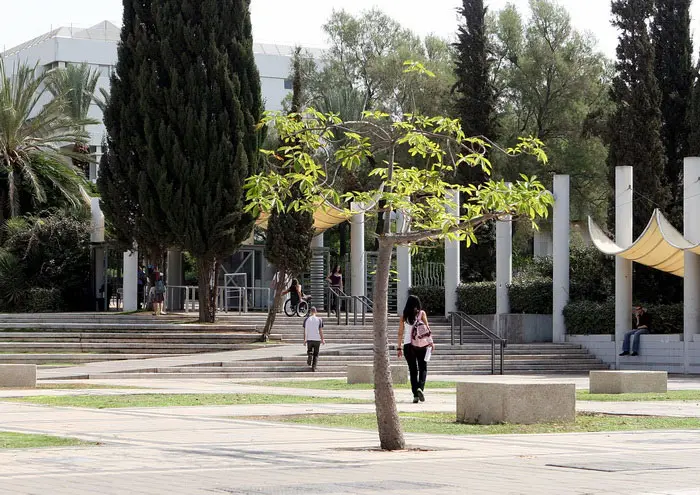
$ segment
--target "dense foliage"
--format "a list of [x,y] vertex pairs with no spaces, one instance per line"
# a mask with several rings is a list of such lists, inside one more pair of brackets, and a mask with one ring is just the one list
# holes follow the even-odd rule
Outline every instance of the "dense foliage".
[[88,310],[94,307],[94,299],[89,295],[90,257],[90,219],[83,215],[59,212],[49,216],[39,217],[18,217],[7,222],[4,229],[5,240],[0,255],[0,310],[20,312],[27,311],[32,312],[57,310],[70,311]]
[[190,252],[197,260],[199,284],[200,321],[214,321],[217,287],[217,268],[221,258],[230,254],[249,236],[254,224],[254,216],[244,211],[244,180],[258,171],[259,123],[262,107],[259,75],[254,60],[249,0],[209,0],[189,1],[171,0],[158,2],[125,1],[123,26],[112,90],[105,114],[109,151],[100,183],[107,217],[123,241],[134,240],[141,245],[177,246]]
[[[584,300],[569,302],[564,311],[564,315],[568,334],[577,335],[602,334],[613,334],[615,330],[615,306],[613,301],[597,302]],[[683,304],[655,304],[645,306],[652,318],[651,328],[653,333],[670,334],[676,334],[683,333]]]

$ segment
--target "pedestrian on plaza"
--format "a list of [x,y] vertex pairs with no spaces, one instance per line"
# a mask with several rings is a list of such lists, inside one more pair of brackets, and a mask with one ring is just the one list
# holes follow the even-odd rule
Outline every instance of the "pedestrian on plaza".
[[153,303],[154,313],[152,313],[156,316],[160,316],[163,311],[163,306],[165,295],[166,290],[165,283],[163,279],[163,274],[156,270],[154,273],[155,282],[154,285],[154,299]]
[[427,375],[427,363],[434,348],[434,345],[426,313],[422,309],[421,302],[417,296],[409,295],[400,320],[398,334],[398,358],[405,356],[409,369],[411,386],[413,394],[413,403],[424,402],[425,398],[424,392]]
[[310,307],[309,314],[304,321],[303,325],[304,331],[304,344],[307,348],[307,365],[311,367],[311,371],[315,372],[317,367],[317,362],[321,344],[325,344],[325,341],[323,333],[323,319],[317,316],[317,309],[314,307]]
[[[333,270],[326,279],[329,283],[329,287],[334,288],[341,292],[343,291],[343,278],[340,265],[336,265]],[[332,294],[329,294],[329,304],[331,309],[337,312],[339,308],[337,307],[339,302],[337,296],[333,296]]]
[[623,340],[622,351],[619,355],[624,356],[628,355],[633,356],[637,356],[639,352],[640,340],[640,335],[645,334],[650,332],[651,320],[651,315],[640,305],[638,305],[633,307],[633,330],[626,332]]

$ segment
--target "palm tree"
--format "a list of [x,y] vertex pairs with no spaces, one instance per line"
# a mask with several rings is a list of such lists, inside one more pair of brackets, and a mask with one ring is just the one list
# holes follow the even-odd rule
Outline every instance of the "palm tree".
[[0,59],[0,220],[4,219],[6,211],[11,218],[20,215],[20,192],[27,191],[35,202],[47,202],[47,188],[55,189],[71,203],[76,205],[82,202],[82,180],[68,160],[74,153],[63,149],[68,143],[87,142],[85,126],[97,122],[89,119],[72,119],[65,114],[66,98],[56,97],[43,104],[47,93],[46,82],[49,74],[37,72],[37,64],[33,67],[22,64],[17,65],[13,73],[7,73],[2,57]]
[[[63,98],[65,102],[64,110],[67,116],[75,122],[85,121],[88,117],[90,106],[93,101],[97,102],[95,94],[96,88],[100,75],[96,69],[91,69],[87,63],[80,64],[69,64],[64,68],[52,70],[46,80],[47,88],[55,98]],[[90,152],[87,139],[75,141],[73,148],[73,165],[83,171],[88,178],[90,160],[86,159]]]

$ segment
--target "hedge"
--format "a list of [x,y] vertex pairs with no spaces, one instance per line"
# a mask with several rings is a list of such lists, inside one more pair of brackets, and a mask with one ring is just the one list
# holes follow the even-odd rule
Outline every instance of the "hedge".
[[[614,301],[599,302],[591,301],[575,301],[568,304],[564,310],[564,315],[568,334],[578,335],[601,334],[613,334],[615,330],[615,312]],[[664,334],[672,334],[683,333],[683,304],[676,304],[662,305],[647,305],[646,307],[652,318],[651,333]]]
[[63,305],[62,302],[61,291],[57,288],[44,288],[34,287],[29,289],[26,293],[22,310],[29,313],[42,313],[59,311]]
[[[417,296],[421,301],[423,308],[428,315],[444,315],[445,311],[445,287],[421,286],[416,286],[409,289],[409,294]],[[399,314],[404,308],[398,308]]]
[[[508,288],[511,309],[511,313],[552,314],[552,283],[550,279],[540,278],[514,280]],[[494,314],[496,310],[496,282],[476,282],[459,285],[457,292],[458,309],[468,314]]]
[[496,282],[472,282],[474,283],[461,284],[457,290],[457,306],[458,310],[470,314],[494,314],[496,311]]

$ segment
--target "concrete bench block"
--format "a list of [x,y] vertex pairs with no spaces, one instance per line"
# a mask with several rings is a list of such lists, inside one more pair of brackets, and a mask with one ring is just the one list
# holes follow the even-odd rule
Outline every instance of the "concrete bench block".
[[632,393],[663,393],[667,392],[667,377],[668,373],[664,371],[618,370],[602,370],[600,371],[590,371],[589,378],[589,388],[591,394],[609,394]]
[[501,423],[522,424],[529,424],[553,422],[573,422],[575,418],[575,385],[571,383],[506,383],[508,382],[486,381],[457,382],[457,422],[471,424],[497,424]]
[[37,373],[35,364],[0,364],[0,388],[36,388],[36,379]]
[[[347,365],[347,384],[364,383],[374,384],[373,364],[363,364],[361,365]],[[407,365],[393,365],[392,363],[391,368],[392,382],[395,384],[401,384],[409,382]]]

